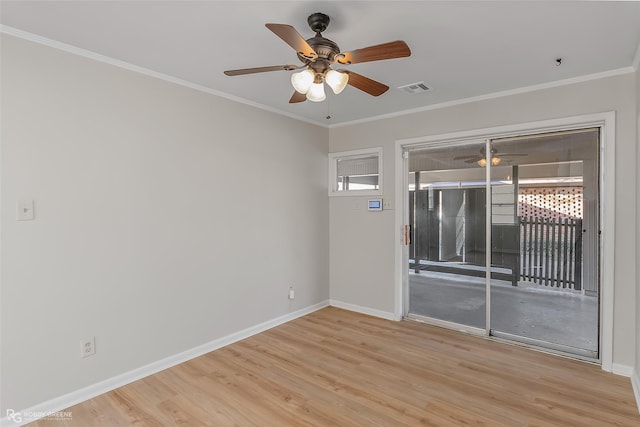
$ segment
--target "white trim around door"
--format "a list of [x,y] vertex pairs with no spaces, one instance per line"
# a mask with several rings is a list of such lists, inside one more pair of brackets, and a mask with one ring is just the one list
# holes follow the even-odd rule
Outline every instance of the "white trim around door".
[[395,224],[396,235],[395,262],[395,317],[400,318],[408,314],[405,299],[407,288],[407,273],[408,253],[404,241],[404,235],[406,194],[406,181],[403,153],[406,148],[422,145],[438,144],[460,140],[508,137],[588,127],[600,127],[600,224],[602,232],[600,242],[601,267],[600,272],[601,299],[600,316],[600,361],[603,370],[611,372],[613,368],[614,286],[615,228],[615,111],[525,123],[398,140],[395,143]]

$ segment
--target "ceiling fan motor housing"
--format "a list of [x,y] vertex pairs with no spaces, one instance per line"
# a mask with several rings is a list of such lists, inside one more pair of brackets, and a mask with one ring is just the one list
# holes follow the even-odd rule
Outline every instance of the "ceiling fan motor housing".
[[[318,59],[324,59],[331,63],[335,62],[334,60],[335,56],[339,54],[340,50],[337,44],[333,41],[321,36],[317,36],[307,40],[307,42],[313,49],[318,55]],[[302,55],[298,54],[299,59],[306,64],[313,62]]]
[[[330,20],[328,15],[318,12],[309,16],[307,20],[309,26],[316,34],[315,36],[306,40],[313,50],[317,53],[318,57],[315,61],[321,63],[317,66],[313,67],[314,71],[324,73],[327,69],[329,64],[335,62],[335,58],[340,52],[339,46],[334,42],[322,36],[320,33],[326,30],[329,24]],[[299,60],[308,65],[313,64],[313,60],[298,53]]]

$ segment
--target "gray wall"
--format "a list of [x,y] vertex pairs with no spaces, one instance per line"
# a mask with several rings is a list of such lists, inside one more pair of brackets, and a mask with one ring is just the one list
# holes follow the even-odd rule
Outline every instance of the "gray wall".
[[[327,174],[328,130],[3,34],[1,43],[2,58],[2,225],[1,386],[2,414],[9,408],[20,410],[328,299],[328,217]],[[17,199],[35,199],[35,221],[16,222]],[[95,335],[97,355],[80,359],[80,339]],[[296,300],[287,300],[289,285],[296,288]]]
[[[636,347],[636,252],[635,241],[627,236],[634,236],[636,231],[636,110],[635,75],[631,73],[623,75],[432,110],[370,122],[331,128],[329,152],[384,146],[384,199],[395,200],[394,163],[394,143],[399,139],[432,135],[610,111],[616,111],[616,220],[614,328],[614,344],[613,363],[633,367]],[[371,215],[364,209],[355,209],[354,197],[332,197],[330,201],[330,292],[332,300],[389,313],[394,312],[394,212],[387,210],[378,215]]]

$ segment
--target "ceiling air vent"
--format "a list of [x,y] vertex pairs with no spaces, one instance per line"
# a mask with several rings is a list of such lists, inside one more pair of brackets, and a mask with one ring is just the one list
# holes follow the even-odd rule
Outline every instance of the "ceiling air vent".
[[397,88],[399,89],[406,93],[411,94],[415,94],[427,92],[431,89],[423,83],[425,82],[418,82],[416,83],[415,83],[404,85]]

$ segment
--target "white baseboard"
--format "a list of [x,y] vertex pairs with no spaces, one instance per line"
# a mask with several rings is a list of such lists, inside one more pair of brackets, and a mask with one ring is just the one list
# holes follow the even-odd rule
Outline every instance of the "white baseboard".
[[344,309],[385,319],[390,320],[398,320],[394,314],[394,313],[371,308],[358,305],[335,300],[330,300],[328,305]]
[[611,372],[615,374],[627,377],[631,377],[632,376],[634,371],[633,367],[625,365],[614,363],[613,362]]
[[638,370],[634,370],[633,374],[631,377],[631,381],[639,413],[640,413],[640,380],[639,375],[640,377],[640,373]]
[[233,343],[244,339],[323,308],[329,306],[329,300],[321,302],[270,320],[193,348],[97,383],[22,410],[14,412],[12,418],[6,413],[0,421],[0,427],[21,426],[37,419],[49,416],[72,406],[130,383]]

